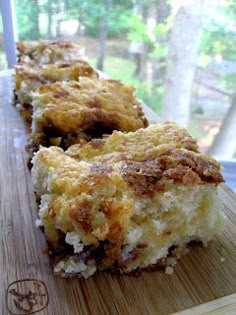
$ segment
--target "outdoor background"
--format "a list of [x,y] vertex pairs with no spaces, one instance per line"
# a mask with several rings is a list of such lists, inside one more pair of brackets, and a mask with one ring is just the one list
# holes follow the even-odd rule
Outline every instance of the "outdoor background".
[[[89,62],[112,77],[121,80],[125,83],[134,85],[137,89],[137,95],[163,119],[168,120],[177,120],[181,125],[186,126],[191,134],[197,139],[202,150],[221,158],[228,159],[235,157],[236,143],[236,2],[232,0],[190,0],[186,1],[142,0],[44,0],[14,0],[18,35],[20,40],[54,39],[67,39],[79,41],[85,48],[85,53]],[[6,56],[4,52],[2,22],[0,20],[0,69],[7,68]]]

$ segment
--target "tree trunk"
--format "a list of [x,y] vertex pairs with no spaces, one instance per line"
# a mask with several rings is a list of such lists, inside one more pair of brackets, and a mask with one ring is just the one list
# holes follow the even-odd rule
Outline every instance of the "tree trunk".
[[[141,67],[140,68],[140,72],[138,76],[140,81],[146,82],[148,71],[147,63],[148,59],[148,47],[147,43],[143,41],[142,46],[142,52],[140,58],[140,63]],[[148,15],[149,11],[149,5],[151,5],[147,2],[140,1],[139,6],[140,4],[140,9],[143,23],[147,24]]]
[[142,82],[146,82],[148,75],[148,70],[149,70],[147,66],[148,64],[148,48],[146,43],[144,41],[143,44],[142,52],[141,56],[140,61],[141,66],[140,68],[140,72],[138,76],[140,81]]
[[[169,16],[171,7],[170,6],[167,2],[166,0],[156,0],[154,3],[153,11],[155,18],[156,25],[160,24],[161,23],[165,23],[166,18]],[[152,58],[152,83],[151,94],[155,93],[158,83],[163,81],[164,71],[164,67],[161,67],[161,60],[157,58]],[[163,37],[157,36],[156,38],[156,42],[158,42],[161,44],[167,41],[166,35],[161,36]]]
[[[135,69],[133,75],[134,78],[139,80],[142,81],[146,81],[147,75],[147,69],[148,49],[147,45],[143,40],[142,42],[136,41],[135,40],[131,42],[131,53],[133,54],[135,65]],[[142,22],[147,25],[147,19],[148,17],[150,4],[148,2],[140,0],[136,0],[133,9],[134,15],[137,15],[142,17]]]
[[106,52],[106,43],[108,35],[108,21],[110,10],[112,10],[112,0],[106,0],[105,4],[106,12],[106,16],[103,17],[100,23],[99,34],[99,52],[97,62],[97,69],[102,71],[104,67],[105,58]]
[[202,23],[201,16],[204,11],[203,4],[203,0],[195,1],[197,0],[190,0],[182,6],[181,6],[176,15],[170,37],[168,59],[167,64],[165,88],[163,107],[163,120],[174,120],[183,126],[187,126],[189,121],[191,93],[195,70],[198,59],[198,49],[200,41],[200,37],[202,28]]
[[97,69],[102,71],[104,67],[105,56],[106,52],[106,43],[108,35],[108,26],[106,22],[104,21],[102,21],[100,25],[99,34],[99,55],[97,61]]
[[83,37],[85,34],[85,28],[83,27],[85,23],[84,19],[83,8],[81,2],[79,2],[78,5],[78,14],[77,19],[78,23],[78,27],[76,31],[76,35],[80,37]]
[[33,23],[32,28],[32,33],[34,38],[32,39],[37,39],[37,41],[40,37],[39,22],[39,16],[40,12],[38,2],[38,0],[35,0],[34,4],[32,8],[32,19]]
[[70,8],[70,0],[64,0],[64,3],[65,11],[68,11]]
[[232,98],[231,105],[228,111],[221,127],[218,134],[216,136],[210,149],[208,153],[217,157],[217,158],[224,159],[228,159],[233,157],[233,156],[236,152],[236,91]]
[[47,35],[49,39],[52,38],[52,14],[53,16],[52,7],[52,0],[48,0],[47,6],[48,20],[47,31]]

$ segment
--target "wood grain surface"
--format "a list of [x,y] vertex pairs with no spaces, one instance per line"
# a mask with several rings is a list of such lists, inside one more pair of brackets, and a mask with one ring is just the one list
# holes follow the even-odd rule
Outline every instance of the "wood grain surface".
[[[20,301],[19,292],[25,298],[26,291],[22,292],[24,284],[26,286],[25,290],[30,290],[28,282],[13,284],[15,291],[9,285],[16,280],[35,279],[44,282],[49,298],[48,305],[38,314],[58,315],[67,314],[71,315],[104,314],[154,314],[165,315],[195,307],[196,308],[179,314],[211,314],[213,303],[219,308],[221,304],[226,309],[226,313],[219,312],[213,314],[228,314],[227,309],[236,313],[236,283],[236,215],[235,205],[236,197],[226,185],[222,185],[221,194],[225,206],[226,222],[224,231],[206,248],[200,245],[194,245],[175,267],[174,274],[170,276],[161,271],[148,273],[144,272],[140,277],[112,275],[106,272],[97,274],[88,280],[78,279],[62,279],[53,275],[48,258],[43,252],[46,246],[43,234],[35,225],[36,213],[36,206],[30,174],[26,166],[26,154],[24,148],[27,137],[22,119],[16,109],[11,104],[11,79],[9,75],[1,74],[0,79],[0,203],[1,242],[0,247],[0,281],[1,304],[0,315],[10,314],[9,310],[16,314],[30,314],[22,310],[16,313],[16,303]],[[32,309],[40,308],[44,302],[40,304],[39,295],[34,298],[31,291],[30,301],[37,304]],[[151,111],[147,110],[148,117],[152,121],[156,121],[156,117]],[[24,300],[24,308],[30,308],[29,300]],[[209,304],[199,305],[210,301],[214,301]],[[18,291],[18,296],[13,294]],[[199,307],[199,312],[195,310]]]

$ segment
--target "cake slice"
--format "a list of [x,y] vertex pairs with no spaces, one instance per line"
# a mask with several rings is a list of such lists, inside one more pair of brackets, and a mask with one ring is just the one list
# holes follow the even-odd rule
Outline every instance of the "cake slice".
[[64,81],[73,80],[77,81],[81,77],[97,77],[98,75],[96,71],[84,60],[79,60],[77,61],[63,62],[55,64],[43,65],[37,65],[23,64],[15,66],[15,101],[20,104],[19,108],[23,114],[26,121],[31,122],[32,108],[32,92],[36,90],[40,86],[44,84],[51,83],[59,81]]
[[133,87],[124,85],[120,81],[112,80],[105,80],[94,78],[84,78],[77,82],[72,81],[68,82],[59,82],[41,86],[33,95],[33,121],[32,126],[33,138],[37,148],[38,144],[42,144],[49,146],[55,143],[61,147],[66,148],[72,144],[78,143],[82,139],[89,140],[94,137],[100,137],[104,134],[110,134],[113,130],[130,131],[134,131],[140,128],[147,126],[147,121],[144,116],[140,103],[135,96]]
[[26,63],[47,64],[53,64],[59,62],[67,62],[73,60],[78,60],[84,57],[84,47],[76,42],[64,41],[52,41],[40,40],[38,41],[20,41],[16,43],[18,54],[18,63]]
[[71,146],[66,152],[57,147],[41,148],[35,155],[32,168],[33,181],[36,193],[40,198],[38,225],[42,227],[48,243],[48,250],[55,273],[65,276],[79,276],[87,278],[99,270],[107,270],[127,274],[160,266],[172,265],[185,249],[189,242],[197,240],[205,244],[219,232],[222,226],[221,201],[218,194],[218,185],[223,182],[219,164],[212,157],[199,153],[197,145],[184,129],[179,128],[173,123],[163,123],[129,133],[115,132],[106,138],[93,140],[88,144]]

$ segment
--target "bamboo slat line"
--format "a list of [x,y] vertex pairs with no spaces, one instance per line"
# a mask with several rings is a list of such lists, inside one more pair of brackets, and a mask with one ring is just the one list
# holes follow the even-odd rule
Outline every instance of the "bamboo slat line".
[[202,304],[186,310],[172,314],[173,315],[223,315],[227,314],[228,315],[235,315],[236,313],[236,293],[229,295],[212,301],[207,303]]
[[[106,272],[100,273],[86,280],[80,279],[62,279],[53,275],[48,258],[43,252],[46,245],[44,237],[41,231],[35,227],[36,211],[35,198],[31,181],[31,177],[26,165],[26,155],[24,147],[27,137],[23,121],[18,112],[11,104],[12,93],[11,79],[8,74],[0,74],[0,210],[0,234],[1,238],[0,247],[0,294],[1,298],[0,309],[0,315],[8,315],[22,298],[24,308],[29,310],[31,303],[37,303],[38,308],[46,307],[38,314],[43,315],[58,315],[123,314],[128,315],[151,314],[166,315],[185,310],[185,314],[200,314],[187,310],[192,307],[199,307],[202,315],[216,309],[216,314],[236,314],[235,294],[236,290],[236,212],[235,207],[236,195],[224,184],[220,192],[225,205],[226,223],[224,231],[206,248],[200,245],[191,246],[189,253],[183,257],[175,267],[175,272],[170,276],[162,272],[144,272],[140,277],[112,275]],[[145,110],[150,121],[156,121],[156,117],[149,108]],[[14,314],[31,314],[22,311]],[[27,300],[24,295],[31,290]],[[223,309],[226,313],[217,313]]]

